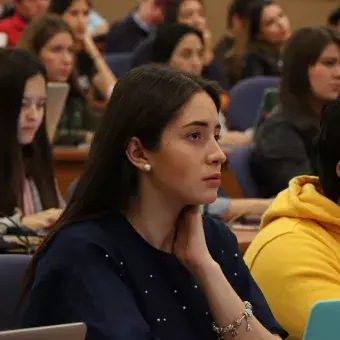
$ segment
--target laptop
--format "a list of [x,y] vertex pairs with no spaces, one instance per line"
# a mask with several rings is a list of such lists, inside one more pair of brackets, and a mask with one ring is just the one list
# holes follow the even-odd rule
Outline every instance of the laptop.
[[85,324],[81,323],[75,323],[73,324],[69,324],[53,326],[25,329],[16,330],[10,331],[0,332],[0,340],[85,340],[86,332],[86,328]]
[[70,88],[69,83],[57,83],[49,82],[47,86],[47,93],[46,116],[46,128],[48,137],[50,142],[52,143],[54,139],[57,128],[67,100]]
[[339,320],[340,312],[340,300],[329,300],[327,301],[319,301],[312,307],[307,324],[303,340],[331,340],[340,338],[340,324]]

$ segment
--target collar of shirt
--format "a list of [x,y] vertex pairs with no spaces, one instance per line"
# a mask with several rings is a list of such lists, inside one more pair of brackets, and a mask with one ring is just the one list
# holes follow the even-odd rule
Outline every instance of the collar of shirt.
[[141,19],[137,12],[134,12],[132,15],[132,17],[136,24],[143,30],[149,33],[150,33],[154,32],[155,28],[154,26],[150,25],[149,25]]

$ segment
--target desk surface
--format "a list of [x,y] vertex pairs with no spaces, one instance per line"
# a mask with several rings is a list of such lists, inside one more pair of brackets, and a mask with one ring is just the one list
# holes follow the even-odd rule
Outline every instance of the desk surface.
[[241,253],[244,254],[248,248],[251,243],[257,235],[259,233],[259,229],[248,229],[247,226],[243,226],[235,225],[235,226],[231,228],[232,232],[236,235]]
[[88,153],[89,149],[87,148],[79,148],[55,147],[53,150],[53,159],[56,161],[73,161],[77,162],[78,161],[82,161],[82,162],[86,160],[88,156]]

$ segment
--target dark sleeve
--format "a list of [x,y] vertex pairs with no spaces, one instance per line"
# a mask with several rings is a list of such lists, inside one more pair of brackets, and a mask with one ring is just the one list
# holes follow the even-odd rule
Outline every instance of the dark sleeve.
[[119,37],[122,23],[120,22],[116,22],[111,25],[106,38],[106,53],[112,54],[115,53],[119,53],[124,52],[126,51],[122,51],[121,45]]
[[229,89],[229,82],[227,76],[223,73],[223,68],[220,62],[216,58],[211,61],[211,63],[206,66],[203,70],[203,74],[202,74],[204,78],[218,82],[221,87],[226,91],[230,90]]
[[255,177],[264,179],[259,182],[264,182],[266,187],[270,188],[270,192],[277,193],[287,188],[289,181],[296,176],[305,175],[311,175],[314,173],[312,164],[303,140],[296,130],[287,123],[283,122],[273,123],[269,118],[261,124],[255,138],[254,158],[257,174]]
[[210,234],[209,238],[214,240],[210,241],[211,247],[214,249],[209,248],[214,258],[220,265],[225,276],[235,291],[243,301],[247,301],[251,303],[253,307],[253,312],[258,321],[269,331],[273,334],[277,334],[283,339],[288,338],[288,333],[277,323],[261,291],[252,277],[249,270],[244,261],[238,247],[238,242],[236,236],[230,231],[228,227],[218,220],[214,220],[206,216],[205,220],[208,220],[208,226],[205,222],[206,229],[206,233]]
[[86,140],[87,133],[96,131],[100,121],[100,115],[93,111],[90,107],[85,98],[80,95],[76,94],[71,97],[70,96],[68,100],[58,126],[54,140],[54,145],[71,145],[75,146],[84,143]]
[[124,283],[114,260],[107,257],[104,251],[95,245],[81,245],[81,240],[68,240],[63,245],[49,250],[38,267],[35,283],[32,290],[25,320],[25,327],[30,327],[78,322],[84,322],[87,326],[87,340],[159,340],[152,333],[148,325],[141,315],[131,293]]
[[132,60],[131,65],[132,68],[139,67],[139,66],[147,64],[153,61],[153,46],[155,38],[154,37],[150,37],[144,40],[143,40],[139,43],[135,49],[132,54]]
[[262,57],[254,53],[250,53],[246,56],[245,65],[245,69],[244,74],[245,78],[249,78],[251,77],[267,75],[267,73],[266,66]]

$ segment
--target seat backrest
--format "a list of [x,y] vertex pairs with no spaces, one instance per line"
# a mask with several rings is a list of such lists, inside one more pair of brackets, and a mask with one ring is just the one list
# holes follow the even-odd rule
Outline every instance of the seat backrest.
[[233,173],[242,191],[245,198],[260,198],[259,190],[252,176],[250,164],[251,146],[241,146],[236,148],[229,154],[228,159],[229,166]]
[[143,65],[148,64],[152,62],[153,56],[152,56],[154,40],[155,40],[154,36],[151,36],[140,43],[133,52],[132,55],[132,68],[137,67]]
[[228,123],[230,130],[244,131],[254,126],[256,120],[260,109],[265,89],[272,87],[276,87],[280,81],[280,77],[269,77],[259,76],[256,77],[245,79],[234,86],[229,93],[228,119]]
[[120,53],[118,54],[108,54],[104,56],[104,59],[115,76],[117,79],[122,78],[131,68],[132,53]]
[[340,310],[340,300],[330,300],[328,301],[319,301],[313,306],[311,311],[309,317],[304,336],[303,340],[318,340],[335,339],[339,339],[340,335],[340,324],[339,320]]
[[0,257],[0,331],[19,328],[21,323],[22,313],[23,311],[17,310],[18,305],[22,294],[23,282],[24,276],[29,264],[31,257],[27,255],[2,254]]

